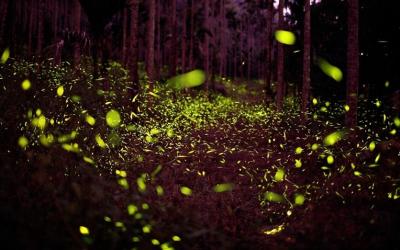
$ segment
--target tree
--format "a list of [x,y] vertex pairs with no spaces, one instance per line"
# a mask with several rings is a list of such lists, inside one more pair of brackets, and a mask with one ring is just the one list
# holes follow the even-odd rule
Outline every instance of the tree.
[[0,46],[4,45],[5,43],[4,34],[5,22],[7,17],[8,9],[8,0],[7,0],[0,2],[0,40]]
[[176,0],[170,0],[171,11],[169,16],[170,16],[170,37],[169,58],[169,76],[172,77],[176,75],[177,59],[177,28],[176,7]]
[[155,4],[156,4],[155,0],[149,0],[147,1],[148,5],[148,18],[147,22],[146,47],[147,48],[146,53],[146,72],[149,78],[150,89],[151,91],[153,87],[154,75],[154,54],[155,32]]
[[303,73],[302,96],[302,106],[301,104],[302,111],[302,121],[304,121],[306,117],[306,114],[308,106],[310,93],[310,77],[311,55],[311,11],[310,0],[304,0],[304,28],[303,32],[304,36],[303,53]]
[[183,3],[183,15],[182,28],[181,45],[182,43],[181,61],[181,68],[182,72],[185,72],[186,68],[186,53],[187,29],[187,12],[188,12],[186,4],[186,0]]
[[347,54],[347,80],[346,103],[350,109],[346,114],[345,121],[347,127],[353,127],[357,125],[357,106],[358,96],[359,74],[359,23],[359,0],[347,0],[348,8],[348,19],[347,21],[348,25]]
[[[278,111],[281,111],[283,108],[284,93],[285,89],[284,76],[284,48],[282,43],[278,43],[278,47],[277,66],[277,89],[276,100],[276,104]],[[284,6],[284,0],[280,0],[279,3],[278,12],[279,10],[278,19],[278,25],[281,30],[283,28],[284,20],[283,12]]]
[[[81,7],[79,1],[80,0],[73,0],[73,29],[75,30],[73,30],[76,35],[76,37],[79,37],[81,32]],[[74,54],[73,57],[74,65],[78,65],[80,61],[81,48],[80,45],[79,40],[81,39],[76,39],[74,43],[73,54]]]
[[136,93],[138,90],[139,82],[138,84],[139,79],[138,74],[138,25],[139,5],[138,0],[129,0],[128,5],[130,16],[130,26],[129,38],[128,61],[128,65],[130,72],[130,76],[134,86],[132,87]]
[[266,33],[266,54],[267,58],[266,59],[265,76],[265,80],[266,102],[268,102],[271,94],[272,69],[272,52],[273,54],[272,45],[272,33],[273,17],[274,11],[273,0],[267,0],[267,12]]
[[209,36],[208,32],[210,31],[209,24],[209,10],[210,0],[205,0],[204,3],[204,28],[206,31],[204,35],[204,48],[203,46],[204,52],[204,70],[206,73],[206,89],[208,92],[209,88],[209,79],[210,65],[209,46]]

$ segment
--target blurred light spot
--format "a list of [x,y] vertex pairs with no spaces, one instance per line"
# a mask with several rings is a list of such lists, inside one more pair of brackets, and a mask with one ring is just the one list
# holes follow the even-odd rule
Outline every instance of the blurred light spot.
[[23,149],[25,149],[27,146],[29,142],[27,138],[24,136],[20,136],[22,137],[19,137],[18,141],[18,145]]
[[263,233],[269,235],[274,235],[280,232],[284,229],[284,225],[280,225],[270,230],[263,231],[265,232]]
[[214,192],[219,192],[217,193],[229,191],[233,190],[234,186],[233,184],[229,183],[221,183],[223,184],[218,184],[213,187]]
[[277,172],[276,172],[274,177],[275,181],[280,182],[284,180],[285,173],[283,169],[278,169]]
[[97,143],[99,147],[104,148],[108,147],[107,146],[107,145],[98,133],[95,137],[96,143]]
[[80,233],[83,235],[89,235],[89,233],[90,233],[88,228],[84,226],[80,226],[79,229]]
[[329,134],[324,140],[324,144],[327,146],[331,146],[335,144],[343,138],[344,134],[344,132],[340,131],[336,131],[336,132]]
[[0,64],[5,64],[9,58],[10,54],[10,52],[9,48],[6,48],[2,54],[0,62],[2,63]]
[[291,45],[295,44],[296,40],[296,36],[292,32],[284,30],[277,30],[275,33],[275,39],[279,42],[283,44],[290,45]]
[[26,91],[27,89],[28,91],[31,87],[31,82],[27,79],[23,81],[21,85],[21,88]]
[[301,159],[295,159],[295,167],[298,168],[302,167],[302,164]]
[[303,151],[303,150],[301,147],[297,147],[295,150],[296,155],[297,154],[301,154]]
[[343,74],[341,70],[337,67],[333,65],[332,65],[327,61],[321,58],[318,60],[318,64],[321,69],[325,74],[333,79],[338,82],[342,80],[343,76]]
[[375,147],[376,147],[376,145],[374,141],[372,141],[369,145],[369,149],[370,151],[374,151]]
[[90,115],[86,115],[85,119],[88,124],[92,126],[95,125],[96,121],[95,118]]
[[178,90],[188,88],[190,88],[202,85],[205,81],[206,79],[206,75],[204,71],[200,70],[197,69],[189,72],[172,78],[167,81],[167,86],[174,89]]
[[283,196],[273,192],[269,191],[267,191],[266,193],[265,191],[264,198],[266,200],[276,202],[282,202],[284,200]]
[[184,195],[188,196],[192,195],[192,190],[189,188],[184,186],[180,188],[180,192]]
[[119,112],[113,109],[106,114],[106,119],[107,125],[111,127],[112,128],[118,127],[121,121],[121,120]]
[[303,205],[305,200],[305,197],[301,194],[296,194],[295,197],[295,201],[294,201],[296,205]]
[[62,86],[60,86],[58,87],[56,93],[57,91],[57,95],[61,97],[64,93],[64,87]]
[[127,208],[129,216],[130,215],[134,215],[138,210],[137,206],[136,206],[133,204],[129,204]]
[[327,163],[331,165],[332,164],[334,163],[334,157],[331,155],[330,154],[327,158]]

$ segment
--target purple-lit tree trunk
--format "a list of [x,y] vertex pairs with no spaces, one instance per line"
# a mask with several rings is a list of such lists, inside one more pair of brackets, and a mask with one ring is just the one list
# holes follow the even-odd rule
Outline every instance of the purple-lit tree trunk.
[[[277,89],[276,100],[276,104],[278,111],[281,111],[283,108],[284,93],[285,89],[284,82],[284,49],[283,44],[279,43],[278,42],[278,46],[277,67]],[[278,25],[281,30],[283,27],[283,21],[284,17],[283,16],[284,0],[280,0],[279,2],[279,6],[278,11],[279,11],[278,18],[279,18]]]
[[195,6],[194,1],[196,0],[191,0],[191,4],[190,19],[190,33],[189,50],[189,68],[192,69],[193,69],[194,66],[193,62],[193,58],[194,40],[194,18]]
[[37,27],[38,32],[37,34],[36,53],[39,54],[40,54],[43,48],[43,41],[44,35],[43,37],[44,29],[44,6],[45,8],[44,0],[38,0],[39,2],[37,6],[36,5],[37,11],[37,16],[38,20]]
[[159,0],[155,0],[157,1],[156,8],[156,38],[155,47],[156,45],[155,52],[155,76],[158,81],[161,77],[161,70],[163,66],[161,55],[161,46],[162,48],[161,41],[161,33],[162,35],[161,28],[161,21],[160,23],[161,15],[161,11],[162,5]]
[[225,0],[221,0],[220,3],[220,29],[220,47],[221,45],[220,52],[220,64],[219,73],[221,77],[226,75],[226,66],[227,51],[226,40],[226,31],[227,27],[225,13]]
[[125,8],[122,14],[122,30],[123,28],[122,35],[122,55],[121,57],[123,62],[126,67],[127,65],[126,61],[127,57],[128,43],[127,44],[128,32],[128,10]]
[[186,70],[186,49],[187,33],[187,14],[188,10],[187,9],[186,2],[185,0],[183,9],[184,8],[183,12],[184,12],[183,16],[182,25],[182,34],[181,39],[182,43],[181,60],[181,68],[182,72],[185,72]]
[[149,78],[150,91],[151,90],[153,89],[154,75],[154,53],[155,31],[155,0],[148,0],[147,2],[149,15],[147,23],[146,46],[146,72]]
[[267,52],[265,75],[265,84],[266,100],[267,104],[270,100],[271,96],[271,92],[272,70],[272,35],[273,15],[274,11],[273,0],[267,0],[268,2],[267,8],[266,37],[266,54]]
[[346,126],[351,127],[355,127],[357,124],[357,108],[358,96],[359,74],[359,0],[347,0],[348,6],[348,17],[347,24],[348,22],[347,61],[347,85],[346,102],[350,109],[346,114],[345,119]]
[[[80,34],[81,28],[80,30],[81,22],[81,7],[79,1],[80,0],[73,0],[73,26],[74,32],[78,35]],[[75,41],[73,54],[74,64],[75,66],[79,64],[80,60],[80,56],[81,52],[80,43],[77,41]]]
[[310,0],[304,0],[304,33],[303,56],[303,73],[302,96],[302,104],[301,108],[302,121],[305,121],[309,102],[310,90],[310,78],[311,44],[311,11]]
[[[209,55],[209,34],[207,33],[205,34],[204,43],[204,70],[206,73],[206,80],[205,84],[207,92],[209,89],[209,80],[210,66]],[[209,9],[210,1],[208,0],[204,0],[204,28],[207,30],[209,30]]]
[[5,23],[8,11],[8,0],[5,0],[0,3],[0,39],[0,46],[4,45],[5,43],[4,28],[5,30]]
[[138,91],[139,82],[138,71],[138,25],[139,5],[138,0],[129,0],[128,5],[129,6],[130,20],[129,45],[128,54],[127,52],[129,71],[130,69],[130,76],[133,83],[133,90]]
[[169,15],[170,17],[170,21],[169,25],[171,30],[170,33],[171,37],[170,38],[169,59],[169,76],[171,77],[176,75],[177,59],[177,27],[176,6],[176,0],[170,0],[170,5],[171,11]]

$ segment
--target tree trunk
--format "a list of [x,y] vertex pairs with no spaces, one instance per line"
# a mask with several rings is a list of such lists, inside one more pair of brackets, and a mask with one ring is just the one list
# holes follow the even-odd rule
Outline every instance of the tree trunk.
[[346,114],[345,120],[346,126],[351,127],[355,127],[357,124],[357,109],[358,95],[359,73],[359,7],[359,0],[348,0],[348,17],[347,24],[348,22],[347,61],[347,85],[346,102],[350,109]]
[[122,20],[123,23],[122,24],[122,61],[125,67],[127,66],[126,60],[127,58],[127,48],[128,26],[128,10],[125,8],[122,15],[123,15]]
[[182,72],[185,72],[186,70],[186,49],[187,31],[187,9],[186,2],[184,2],[184,14],[182,26],[182,42],[181,67]]
[[221,0],[220,3],[221,4],[220,8],[220,47],[221,45],[220,51],[221,49],[220,56],[220,66],[219,71],[220,77],[221,77],[225,76],[226,68],[226,56],[227,58],[226,51],[227,51],[226,44],[226,37],[225,33],[227,28],[226,26],[225,9],[225,0]]
[[[209,89],[209,75],[210,71],[209,50],[209,34],[207,33],[205,34],[204,43],[204,70],[206,74],[206,82],[205,82],[207,92]],[[209,30],[209,7],[210,1],[208,0],[204,0],[204,27],[208,32]]]
[[190,34],[189,51],[189,68],[192,69],[194,68],[193,59],[194,38],[194,18],[195,6],[194,1],[196,0],[191,0],[191,5],[190,22]]
[[309,102],[310,90],[310,68],[311,62],[310,64],[311,58],[311,11],[310,0],[305,0],[304,7],[304,33],[303,56],[303,72],[302,95],[302,105],[301,107],[302,121],[305,121],[307,117],[307,111]]
[[4,34],[5,23],[6,21],[8,10],[8,6],[9,2],[8,0],[4,0],[0,5],[0,41],[0,46],[5,46],[6,42],[6,40]]
[[156,63],[155,64],[155,76],[157,80],[161,79],[161,70],[163,66],[161,55],[161,33],[162,35],[161,28],[161,21],[160,23],[161,15],[161,10],[162,6],[160,2],[160,0],[157,0],[156,9],[156,30],[157,30],[156,34],[156,38],[155,47],[156,45],[155,59]]
[[170,31],[171,38],[170,36],[169,61],[169,76],[172,77],[176,75],[177,59],[177,29],[176,8],[176,0],[170,0],[171,6],[170,21],[170,25],[171,33]]
[[271,89],[272,73],[271,75],[272,69],[272,35],[273,15],[274,11],[273,0],[267,0],[268,2],[267,10],[266,33],[266,48],[267,58],[266,60],[265,83],[266,100],[267,104],[270,100],[271,96]]
[[149,79],[150,91],[153,89],[154,77],[154,54],[155,32],[155,0],[148,0],[147,3],[148,3],[148,7],[149,15],[147,23],[146,46],[147,47],[146,54],[146,71]]
[[39,3],[36,7],[38,8],[37,12],[38,16],[38,29],[37,42],[37,46],[36,53],[39,55],[41,52],[43,48],[43,44],[44,38],[43,34],[44,30],[44,0],[38,0],[39,2]]
[[79,65],[80,62],[81,48],[79,40],[81,40],[79,38],[81,30],[81,8],[79,0],[74,0],[73,3],[73,19],[74,17],[73,24],[73,30],[76,35],[77,40],[74,43],[73,54],[73,61],[75,66]]
[[[277,89],[276,100],[276,104],[278,111],[282,111],[283,107],[284,93],[284,49],[283,44],[279,43],[278,42],[278,46],[277,67]],[[279,3],[279,9],[278,7],[279,15],[278,13],[279,18],[278,25],[281,30],[283,27],[283,21],[284,17],[283,16],[284,0],[280,0]]]
[[127,55],[128,59],[128,65],[130,72],[130,76],[133,83],[134,94],[136,94],[139,89],[138,65],[138,22],[139,8],[139,4],[138,0],[129,0],[130,25],[129,24],[130,29],[129,36],[129,47]]

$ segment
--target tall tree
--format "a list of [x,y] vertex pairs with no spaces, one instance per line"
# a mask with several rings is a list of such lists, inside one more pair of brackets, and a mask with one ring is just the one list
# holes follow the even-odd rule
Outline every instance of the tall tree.
[[267,0],[267,10],[266,31],[266,53],[267,59],[266,59],[265,80],[265,86],[266,98],[266,102],[269,102],[271,94],[272,69],[272,51],[273,53],[272,46],[272,33],[273,17],[274,11],[273,0]]
[[182,28],[181,45],[182,43],[181,61],[181,66],[182,72],[185,72],[186,68],[186,53],[187,29],[187,14],[188,10],[187,9],[186,0],[183,3],[183,15]]
[[311,11],[310,0],[304,0],[304,28],[303,32],[304,36],[303,47],[303,72],[302,95],[302,121],[304,121],[306,117],[306,114],[308,107],[310,92],[310,76],[311,54]]
[[5,0],[0,3],[0,39],[0,46],[4,46],[5,42],[4,29],[8,11],[8,5],[9,1],[7,0]]
[[[284,80],[284,48],[282,43],[278,43],[278,47],[277,66],[277,83],[276,104],[277,108],[280,112],[283,108],[284,92],[285,91]],[[278,25],[279,29],[283,29],[284,19],[283,13],[284,7],[284,0],[280,0],[279,3],[278,12],[279,10],[278,19]]]
[[133,83],[133,89],[138,92],[138,83],[139,79],[138,74],[138,24],[139,8],[139,4],[138,0],[129,0],[128,5],[130,17],[130,23],[129,27],[130,27],[128,47],[129,47],[127,55],[128,55],[128,64],[130,72],[130,76]]
[[37,6],[37,15],[38,21],[37,25],[38,25],[37,31],[38,29],[37,38],[37,42],[36,53],[39,54],[40,54],[43,48],[44,34],[44,9],[45,5],[44,1],[46,0],[38,0],[39,2]]
[[190,31],[189,50],[189,67],[191,70],[194,66],[193,59],[194,40],[195,36],[194,31],[194,21],[195,9],[195,5],[194,0],[189,1],[191,2],[190,21]]
[[[81,30],[81,7],[79,1],[80,0],[73,0],[73,30],[76,35],[76,39],[80,36]],[[74,41],[74,48],[73,57],[74,65],[78,65],[80,61],[81,49],[80,43],[80,39],[77,39]]]
[[359,74],[359,0],[347,0],[348,8],[348,19],[347,21],[348,25],[347,56],[347,85],[346,102],[350,109],[346,114],[345,122],[348,127],[353,127],[357,125],[357,108],[358,96]]
[[150,89],[151,91],[153,87],[154,75],[154,54],[155,32],[155,10],[156,4],[155,0],[149,0],[147,1],[148,5],[148,15],[146,41],[146,72],[149,78]]
[[204,0],[204,28],[206,31],[204,35],[204,48],[203,46],[204,52],[204,69],[206,73],[206,89],[208,92],[209,88],[209,81],[210,65],[209,46],[209,36],[208,32],[210,31],[209,24],[209,10],[210,0]]
[[170,31],[170,35],[171,35],[170,39],[169,58],[169,76],[171,77],[176,75],[177,59],[177,27],[176,6],[176,0],[170,0],[170,6],[171,10],[170,15],[170,23],[169,25],[171,30]]

